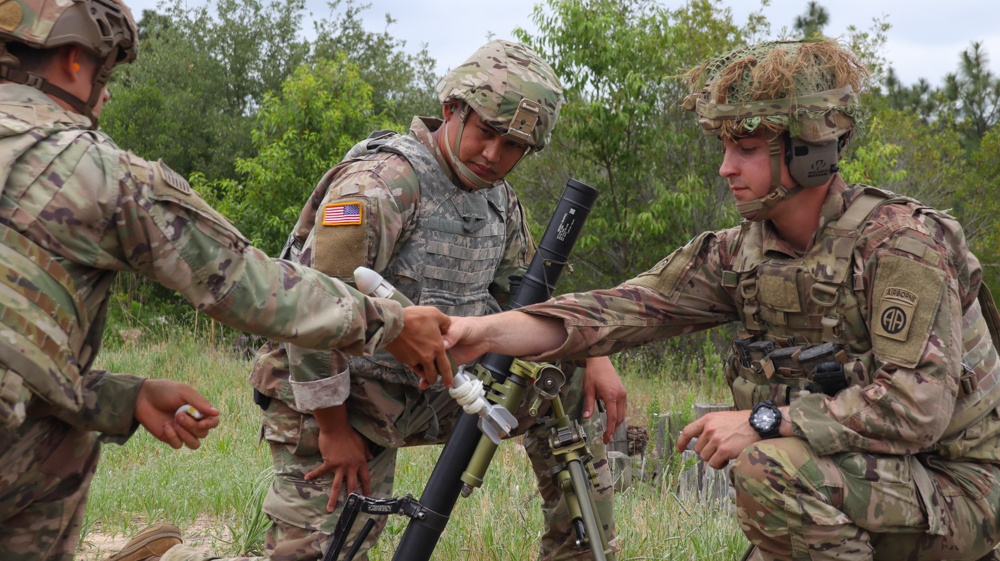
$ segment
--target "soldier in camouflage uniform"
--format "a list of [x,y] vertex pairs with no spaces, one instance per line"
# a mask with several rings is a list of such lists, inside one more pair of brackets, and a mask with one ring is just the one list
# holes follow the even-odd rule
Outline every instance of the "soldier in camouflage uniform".
[[[510,276],[524,273],[533,248],[521,206],[504,176],[528,153],[546,147],[562,100],[560,83],[550,67],[526,46],[505,41],[492,41],[444,78],[437,87],[445,119],[414,117],[407,136],[381,130],[358,144],[318,183],[285,247],[291,258],[348,281],[359,265],[377,270],[416,304],[434,306],[453,315],[478,315],[497,310],[508,300]],[[439,383],[421,393],[417,377],[385,353],[349,360],[340,353],[319,353],[270,341],[259,351],[251,379],[264,402],[263,437],[270,443],[277,476],[263,504],[272,521],[265,547],[273,560],[319,559],[328,545],[346,495],[354,491],[381,498],[392,497],[397,448],[445,442],[462,410]],[[583,407],[603,484],[599,493],[608,532],[612,531],[613,492],[598,415],[592,415],[594,394],[609,401],[609,425],[616,425],[617,411],[624,411],[624,391],[607,358],[588,369],[589,399],[584,407],[582,375],[571,388],[578,415]],[[529,431],[524,440],[540,483],[547,525],[541,548],[542,559],[589,557],[589,551],[577,548],[557,490],[548,475],[550,455],[543,431]],[[207,559],[182,545],[171,550],[163,559],[173,561]],[[370,550],[385,524],[385,517],[375,517],[377,524],[360,551]],[[366,517],[362,514],[354,528],[355,536]]]
[[721,170],[745,219],[739,227],[702,234],[646,272],[614,289],[565,296],[540,305],[479,320],[456,319],[446,339],[458,361],[498,348],[539,359],[600,355],[730,322],[742,324],[726,369],[737,409],[708,415],[684,427],[677,442],[680,450],[697,438],[693,448],[716,469],[731,461],[739,524],[755,547],[751,559],[891,559],[924,560],[991,558],[1000,537],[1000,366],[997,355],[998,313],[959,224],[950,216],[906,197],[862,185],[847,185],[835,171],[839,153],[863,120],[858,94],[867,78],[867,70],[837,40],[774,42],[741,48],[708,61],[688,74],[693,91],[683,105],[697,113],[706,133],[720,137],[725,151]]
[[[118,148],[108,137],[94,129],[107,96],[105,85],[114,65],[135,59],[138,38],[130,12],[113,0],[48,1],[10,0],[0,4],[0,273],[0,551],[4,560],[71,559],[78,542],[86,500],[102,441],[125,442],[139,424],[175,449],[185,444],[193,449],[218,421],[218,411],[188,385],[90,369],[104,330],[111,284],[118,271],[137,272],[179,292],[201,311],[222,322],[246,331],[318,348],[339,347],[357,354],[373,352],[389,341],[407,363],[446,360],[444,356],[414,360],[408,349],[438,339],[446,318],[443,314],[414,341],[410,333],[393,341],[401,331],[403,312],[397,303],[366,298],[340,282],[298,265],[267,258],[162,162],[148,162]],[[187,402],[206,416],[200,421],[176,411]]]

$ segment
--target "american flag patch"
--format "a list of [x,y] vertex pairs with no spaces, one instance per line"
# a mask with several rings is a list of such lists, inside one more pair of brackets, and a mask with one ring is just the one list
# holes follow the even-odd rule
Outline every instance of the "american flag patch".
[[354,202],[348,203],[333,203],[325,205],[323,211],[323,226],[329,226],[360,225],[362,222],[362,211],[360,203]]

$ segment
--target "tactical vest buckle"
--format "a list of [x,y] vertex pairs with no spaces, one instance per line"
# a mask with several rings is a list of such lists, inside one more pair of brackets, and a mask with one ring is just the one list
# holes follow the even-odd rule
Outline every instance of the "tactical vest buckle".
[[821,324],[823,328],[823,341],[831,343],[839,341],[841,333],[840,324],[840,318],[839,314],[834,316],[824,316],[821,320]]
[[819,306],[826,307],[831,307],[836,304],[839,291],[837,285],[818,283],[813,284],[810,290],[810,299]]
[[974,393],[978,390],[978,377],[975,371],[969,366],[963,362],[962,364],[963,372],[962,376],[960,378],[960,390],[963,395],[970,395]]

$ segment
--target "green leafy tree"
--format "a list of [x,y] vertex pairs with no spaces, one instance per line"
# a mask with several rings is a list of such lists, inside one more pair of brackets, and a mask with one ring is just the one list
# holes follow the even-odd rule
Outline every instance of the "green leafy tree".
[[[961,137],[955,129],[942,129],[932,124],[924,123],[915,112],[891,108],[884,100],[874,99],[869,105],[873,107],[869,125],[864,135],[850,147],[842,167],[844,178],[850,183],[865,183],[913,197],[940,209],[954,208],[959,204],[969,182],[969,170],[961,145]],[[975,208],[970,208],[967,213],[968,227],[975,230],[985,217],[975,215]]]
[[553,146],[522,165],[515,183],[529,208],[551,208],[570,175],[595,187],[602,192],[573,254],[578,274],[560,287],[609,286],[650,266],[704,227],[736,220],[731,205],[722,203],[727,192],[718,175],[718,145],[706,139],[692,118],[676,104],[688,92],[678,74],[711,55],[734,45],[757,28],[741,29],[733,23],[730,12],[709,1],[695,1],[677,10],[669,10],[655,2],[643,0],[550,0],[543,6],[536,6],[532,19],[539,33],[516,30],[514,34],[552,64],[564,85],[566,98],[553,139]]
[[241,180],[227,180],[210,183],[197,174],[193,179],[196,188],[214,198],[219,209],[234,220],[237,226],[259,247],[271,255],[277,255],[314,186],[327,170],[337,164],[347,150],[374,130],[399,127],[373,108],[371,86],[362,79],[358,68],[343,55],[336,60],[318,59],[313,63],[300,66],[284,84],[279,93],[265,95],[251,135],[257,156],[236,161]]
[[110,85],[114,97],[102,118],[106,131],[122,145],[147,158],[162,158],[185,177],[197,170],[211,179],[233,177],[235,159],[252,155],[250,136],[254,113],[268,91],[276,90],[287,75],[308,56],[308,44],[298,37],[305,0],[274,0],[267,4],[254,0],[219,0],[213,5],[188,6],[181,0],[161,5],[162,14],[146,10],[139,23],[141,55],[136,62],[117,70]]
[[926,79],[920,77],[914,85],[907,86],[900,81],[894,69],[889,68],[884,82],[885,92],[885,98],[891,108],[899,110],[915,112],[926,125],[938,121],[946,107],[947,101],[944,97],[941,90],[932,86]]
[[101,116],[102,127],[121,145],[148,159],[161,158],[185,177],[197,168],[212,177],[232,174],[233,161],[238,150],[228,132],[239,127],[242,117],[227,113],[224,99],[226,86],[218,77],[222,71],[221,63],[207,51],[199,48],[171,17],[146,10],[139,25],[141,41],[140,56],[136,62],[117,68],[108,87],[113,96]]
[[962,53],[958,72],[947,75],[945,79],[944,94],[946,98],[955,104],[956,113],[966,131],[967,147],[974,148],[985,135],[997,122],[1000,117],[1000,80],[989,69],[989,57],[981,42],[973,42],[970,48]]
[[341,0],[334,0],[329,4],[333,10],[340,10],[337,17],[325,19],[315,23],[316,39],[313,46],[314,55],[320,58],[333,58],[339,53],[345,54],[348,60],[356,66],[362,78],[373,87],[372,102],[376,111],[385,111],[396,121],[408,123],[413,115],[440,115],[440,107],[433,89],[438,77],[434,72],[435,60],[429,56],[426,45],[414,55],[405,51],[406,42],[395,38],[389,33],[388,28],[396,22],[389,14],[385,15],[386,29],[378,33],[366,30],[360,16],[368,6],[356,4],[353,0],[348,0],[342,4]]
[[1000,128],[994,126],[986,132],[971,159],[972,178],[966,199],[970,202],[969,206],[977,208],[981,214],[991,218],[969,237],[970,244],[983,265],[984,277],[995,298],[1000,296],[1000,228],[997,223],[1000,212]]
[[800,33],[800,36],[806,38],[823,34],[823,29],[829,22],[829,14],[825,8],[815,1],[811,0],[807,5],[806,13],[795,18],[793,28]]

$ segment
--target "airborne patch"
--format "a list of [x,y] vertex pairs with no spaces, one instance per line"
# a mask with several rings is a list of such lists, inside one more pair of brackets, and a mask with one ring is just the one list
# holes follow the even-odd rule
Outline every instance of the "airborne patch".
[[877,357],[907,368],[915,367],[920,361],[928,341],[932,325],[942,303],[946,284],[944,272],[919,261],[885,251],[879,256],[872,296],[872,314],[869,320],[873,349]]
[[919,298],[914,292],[901,288],[889,287],[883,291],[880,308],[876,320],[876,334],[900,341],[906,341]]
[[362,224],[362,211],[361,204],[357,202],[342,202],[328,204],[323,207],[322,222],[323,226],[339,226],[358,225]]

